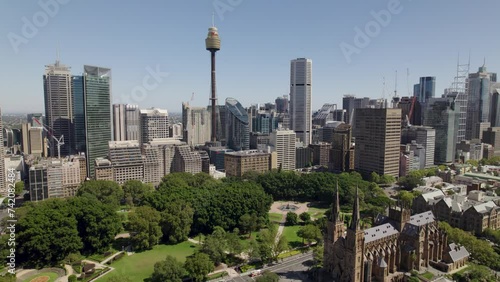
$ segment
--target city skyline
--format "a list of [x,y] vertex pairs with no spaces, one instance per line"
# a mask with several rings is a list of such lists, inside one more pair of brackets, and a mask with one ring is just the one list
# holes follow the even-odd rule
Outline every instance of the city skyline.
[[[87,29],[75,32],[93,5],[76,1],[67,1],[57,6],[44,25],[35,26],[36,32],[13,45],[13,34],[23,36],[24,19],[33,22],[33,14],[46,11],[36,3],[1,2],[0,7],[6,23],[0,30],[5,35],[0,50],[6,55],[6,65],[17,65],[16,69],[2,70],[4,76],[12,77],[12,83],[0,85],[0,91],[21,99],[10,99],[3,101],[4,113],[43,111],[43,90],[39,85],[44,66],[58,58],[57,49],[61,63],[72,67],[72,75],[80,75],[81,66],[86,64],[105,66],[114,70],[112,89],[113,103],[139,104],[141,108],[162,107],[173,113],[181,113],[183,100],[188,102],[194,92],[193,106],[207,106],[210,90],[209,64],[203,40],[210,25],[211,13],[215,11],[215,24],[219,30],[223,46],[218,57],[218,95],[219,105],[226,97],[236,97],[244,106],[272,101],[276,97],[289,94],[288,63],[291,58],[306,57],[315,61],[315,78],[313,112],[326,102],[340,104],[343,94],[353,94],[359,97],[390,98],[394,90],[394,71],[399,70],[398,93],[403,97],[412,92],[412,87],[421,76],[436,76],[436,97],[450,86],[456,73],[457,54],[461,53],[462,62],[466,61],[471,50],[471,72],[482,64],[484,56],[489,70],[495,73],[500,56],[495,53],[495,44],[476,44],[482,37],[480,32],[471,32],[481,26],[488,26],[494,24],[494,11],[500,4],[493,1],[471,3],[464,1],[454,2],[453,13],[448,12],[452,1],[432,2],[432,9],[428,9],[430,1],[411,2],[402,0],[390,16],[379,22],[379,29],[364,47],[355,44],[356,27],[363,29],[387,11],[391,1],[379,1],[371,3],[323,3],[314,6],[297,1],[287,5],[255,1],[232,1],[233,6],[222,0],[192,5],[191,1],[176,3],[148,2],[123,4],[123,14],[110,16],[112,5],[102,2],[98,11],[94,11],[96,20],[91,22],[86,21]],[[131,92],[137,86],[143,86],[144,79],[148,81],[151,90],[134,101]],[[341,48],[343,43],[356,47],[356,52],[348,56]],[[425,30],[427,38],[433,38],[433,44],[418,39],[416,35]],[[426,13],[426,22],[415,24],[421,13]],[[257,42],[264,45],[263,52],[256,52],[254,47]],[[447,34],[428,28],[438,25],[446,30]],[[467,34],[468,40],[464,41],[456,34]],[[467,16],[470,22],[453,20]],[[136,25],[130,25],[129,17],[134,17]],[[299,14],[305,14],[303,19],[295,20]],[[407,79],[405,74],[408,67],[411,73]],[[355,83],[362,76],[365,83]],[[170,44],[169,40],[176,40],[177,44]],[[226,4],[225,9],[221,8],[220,3]],[[96,29],[104,25],[110,28]],[[386,82],[383,91],[383,76]],[[284,18],[280,12],[287,14]]]

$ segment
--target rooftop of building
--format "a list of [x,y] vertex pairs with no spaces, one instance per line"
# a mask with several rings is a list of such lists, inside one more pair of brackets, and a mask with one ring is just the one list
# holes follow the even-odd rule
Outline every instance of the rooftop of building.
[[456,245],[455,243],[451,243],[450,245],[449,243],[449,250],[450,248],[449,254],[453,262],[455,262],[468,257],[470,256],[470,254],[466,249],[464,246]]
[[140,110],[140,114],[153,115],[168,115],[168,111],[164,109],[152,108],[148,109],[142,109]]
[[256,150],[241,150],[243,151],[227,152],[226,151],[226,155],[239,156],[258,156],[263,155],[261,156],[267,155],[265,156],[270,155],[269,153]]
[[110,149],[125,148],[131,148],[135,147],[139,148],[140,144],[139,145],[139,141],[135,140],[128,140],[126,141],[110,141],[109,140],[108,145]]

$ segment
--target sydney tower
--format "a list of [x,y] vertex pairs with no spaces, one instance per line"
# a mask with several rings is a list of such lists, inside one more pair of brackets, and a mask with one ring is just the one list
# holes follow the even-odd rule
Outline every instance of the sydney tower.
[[210,51],[211,55],[211,95],[210,99],[211,103],[211,141],[216,143],[217,139],[217,130],[216,103],[217,100],[216,95],[216,81],[215,58],[215,53],[220,50],[220,40],[217,28],[213,25],[209,29],[207,37],[205,41],[206,45],[206,50]]

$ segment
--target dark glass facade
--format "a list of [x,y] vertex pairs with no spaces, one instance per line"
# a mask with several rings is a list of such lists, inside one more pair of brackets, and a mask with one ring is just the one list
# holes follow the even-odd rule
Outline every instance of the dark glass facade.
[[74,152],[86,152],[86,146],[85,123],[85,113],[84,90],[84,80],[83,76],[73,76],[72,79],[73,110],[74,116],[73,122],[74,124]]

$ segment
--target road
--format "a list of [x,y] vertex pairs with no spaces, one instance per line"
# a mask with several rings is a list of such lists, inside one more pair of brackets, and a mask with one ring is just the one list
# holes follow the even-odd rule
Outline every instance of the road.
[[[305,273],[312,265],[312,252],[307,253],[291,257],[286,259],[282,262],[269,266],[264,267],[262,270],[266,270],[277,273],[280,277],[280,281],[310,281]],[[228,281],[240,282],[249,281],[255,280],[246,274],[241,276],[235,277]]]

